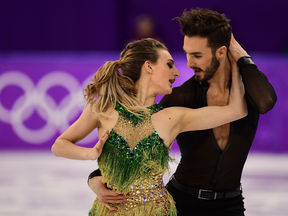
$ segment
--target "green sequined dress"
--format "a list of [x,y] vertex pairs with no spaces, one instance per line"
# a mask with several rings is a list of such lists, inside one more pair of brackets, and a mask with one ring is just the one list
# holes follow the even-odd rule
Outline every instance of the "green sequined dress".
[[163,175],[168,169],[170,159],[169,154],[169,148],[165,146],[163,141],[153,127],[150,116],[162,109],[161,105],[155,104],[147,108],[150,112],[149,118],[142,119],[137,117],[118,104],[115,108],[119,114],[118,121],[111,131],[105,144],[101,155],[98,159],[98,164],[105,182],[106,182],[108,187],[117,192],[122,192],[125,194],[129,194],[129,198],[125,202],[118,204],[110,204],[111,206],[116,207],[119,211],[112,211],[107,208],[96,198],[90,211],[89,216],[108,215],[141,215],[162,216],[167,215],[172,216],[177,215],[175,204],[172,197],[164,187],[162,179]]

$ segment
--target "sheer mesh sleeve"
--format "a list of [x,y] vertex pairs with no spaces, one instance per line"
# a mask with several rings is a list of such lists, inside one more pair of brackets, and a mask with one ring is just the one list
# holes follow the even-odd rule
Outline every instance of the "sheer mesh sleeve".
[[251,104],[260,114],[264,114],[268,112],[268,111],[272,109],[277,100],[277,97],[275,91],[273,87],[268,81],[267,76],[266,78],[265,74],[258,70],[257,66],[254,64],[249,63],[251,64],[242,64],[240,68],[239,67],[241,76],[242,74],[242,79],[245,87],[245,91],[247,103]]
[[90,174],[88,177],[87,183],[88,182],[89,182],[90,179],[97,176],[101,176],[101,172],[100,169],[96,169],[98,170],[95,170],[91,173]]

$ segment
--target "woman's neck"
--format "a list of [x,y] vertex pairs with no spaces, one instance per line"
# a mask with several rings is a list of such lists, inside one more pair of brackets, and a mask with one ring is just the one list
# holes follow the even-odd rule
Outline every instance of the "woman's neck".
[[141,104],[142,105],[145,107],[151,106],[151,105],[155,104],[156,98],[156,96],[152,96],[148,97],[143,95],[144,94],[139,93],[139,95],[137,92],[137,97]]
[[147,83],[146,85],[142,85],[138,83],[137,88],[137,98],[141,104],[142,106],[147,107],[152,105],[155,104],[156,98],[157,95],[151,95],[151,92],[149,90],[149,84]]

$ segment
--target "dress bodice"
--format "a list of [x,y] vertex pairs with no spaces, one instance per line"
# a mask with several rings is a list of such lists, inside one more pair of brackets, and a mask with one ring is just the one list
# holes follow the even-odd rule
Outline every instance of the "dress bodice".
[[102,153],[98,160],[98,164],[104,180],[109,183],[114,184],[116,188],[124,193],[129,191],[129,187],[138,177],[145,178],[153,172],[156,173],[164,173],[168,168],[168,163],[170,159],[169,154],[169,148],[165,146],[163,141],[153,127],[151,120],[152,115],[162,109],[161,105],[155,104],[147,108],[150,113],[149,117],[140,112],[140,118],[129,112],[123,107],[118,104],[115,107],[119,114],[116,124],[110,132],[107,140],[104,145]]
[[[124,203],[112,205],[118,208],[118,214],[122,215],[140,215],[145,212],[148,215],[173,215],[168,212],[176,212],[174,202],[172,198],[164,187],[162,178],[164,173],[168,170],[170,158],[169,155],[169,149],[155,130],[151,121],[151,116],[163,108],[159,105],[155,104],[147,108],[150,114],[145,116],[143,111],[137,116],[129,112],[118,103],[115,107],[119,114],[116,124],[110,132],[108,138],[105,143],[101,155],[98,159],[98,164],[102,174],[104,183],[105,181],[108,188],[120,193],[129,194],[129,198]],[[94,205],[97,210],[95,215],[114,215],[103,205],[101,208],[101,203],[96,200]]]

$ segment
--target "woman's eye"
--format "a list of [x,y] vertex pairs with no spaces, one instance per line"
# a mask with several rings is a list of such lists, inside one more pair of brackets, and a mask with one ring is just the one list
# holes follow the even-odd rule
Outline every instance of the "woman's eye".
[[200,58],[202,56],[199,56],[195,55],[195,58]]
[[169,64],[167,64],[171,70],[172,67],[173,69],[173,65]]

